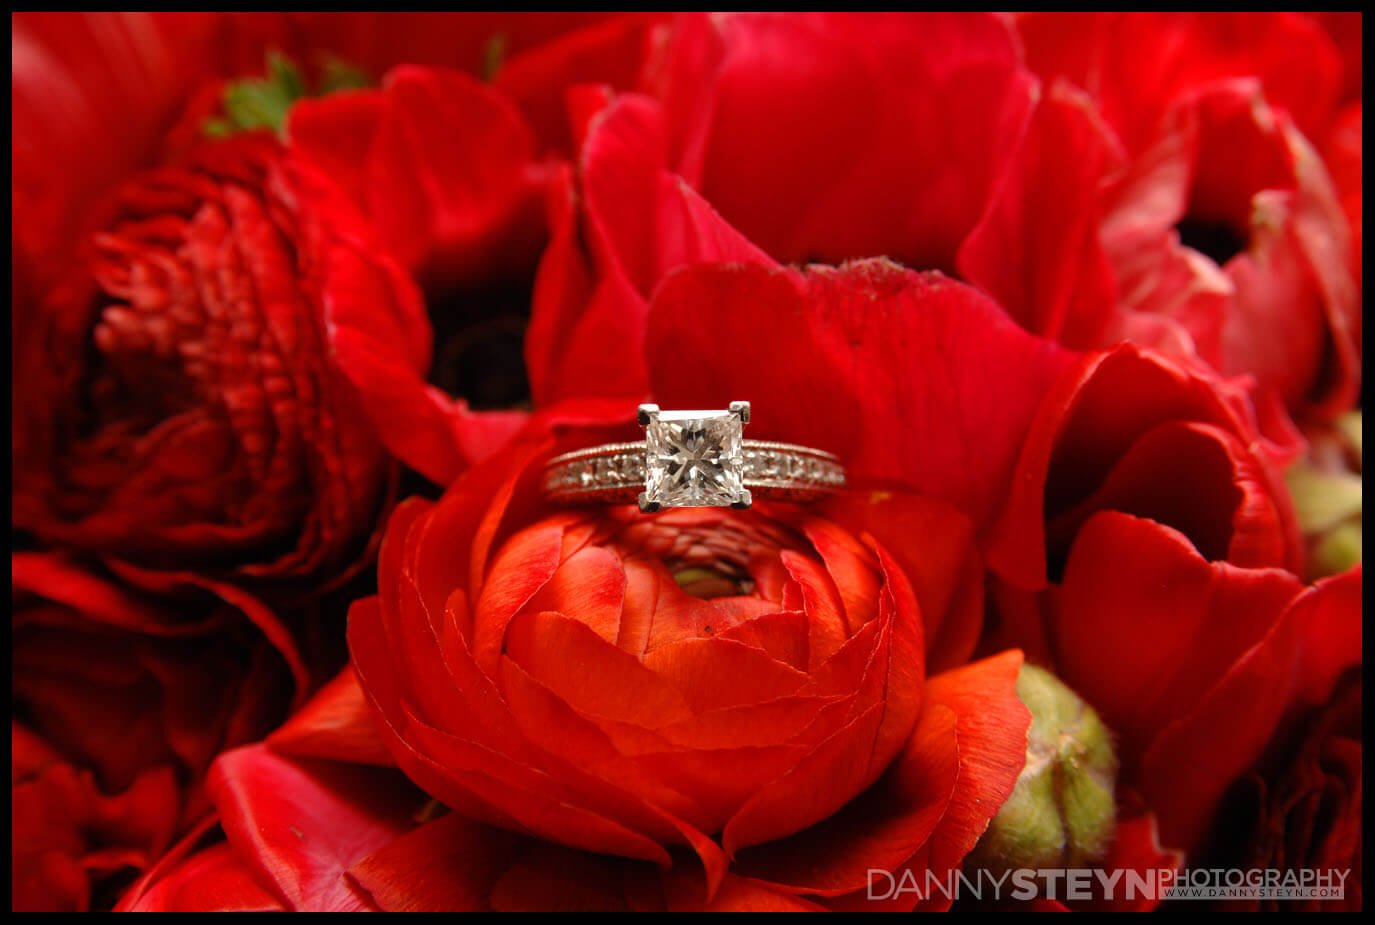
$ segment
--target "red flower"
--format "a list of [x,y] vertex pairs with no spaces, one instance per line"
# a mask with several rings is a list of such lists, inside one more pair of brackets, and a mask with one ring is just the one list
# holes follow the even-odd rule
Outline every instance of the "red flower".
[[298,103],[291,109],[288,133],[293,153],[329,174],[363,210],[386,246],[432,288],[452,288],[458,281],[469,285],[533,266],[544,239],[543,198],[548,166],[537,158],[534,136],[517,108],[499,91],[459,71],[402,66],[388,73],[382,89],[336,94]]
[[[952,505],[984,532],[1008,490],[1021,443],[1047,387],[1069,358],[1068,353],[1023,332],[977,291],[934,274],[915,274],[885,261],[858,262],[838,269],[814,267],[807,273],[772,266],[759,257],[759,265],[702,266],[681,270],[661,286],[648,306],[626,290],[619,272],[600,281],[581,318],[574,312],[558,320],[573,324],[575,333],[560,338],[547,328],[532,331],[527,345],[533,350],[562,341],[566,349],[547,354],[561,387],[597,393],[634,363],[650,381],[644,386],[624,385],[629,394],[655,398],[667,407],[724,404],[734,395],[749,395],[756,411],[751,431],[761,438],[795,441],[839,452],[857,485],[908,490]],[[704,243],[720,241],[713,215],[704,211],[684,218]],[[977,627],[965,625],[956,636],[977,636]],[[625,328],[604,325],[614,317],[628,321]],[[636,324],[626,318],[632,311],[645,317]],[[596,346],[599,333],[615,345]],[[964,652],[943,664],[960,664]],[[639,349],[622,339],[642,339]]]
[[1086,91],[1110,131],[1095,140],[1082,128],[1079,148],[1098,169],[1105,190],[1096,206],[1085,204],[1079,215],[1101,215],[1099,260],[1106,254],[1116,276],[1117,308],[1097,337],[1100,345],[1122,337],[1200,359],[1224,375],[1248,374],[1292,408],[1330,414],[1350,408],[1359,384],[1360,293],[1352,276],[1351,235],[1325,167],[1308,139],[1325,140],[1335,111],[1341,66],[1336,50],[1319,27],[1296,14],[1126,14],[1028,15],[1017,20],[1032,68],[1046,80],[1065,80]]
[[[122,907],[170,909],[870,909],[869,870],[955,871],[1019,778],[1028,719],[1012,688],[1022,655],[1051,669],[1110,726],[1118,754],[1117,837],[1099,863],[1121,871],[1206,864],[1360,867],[1360,567],[1306,587],[1303,543],[1283,471],[1303,447],[1289,416],[1331,418],[1359,404],[1361,368],[1361,23],[1338,14],[689,14],[106,14],[15,18],[14,526],[15,556],[14,881],[17,906],[102,907],[141,869]],[[762,502],[751,511],[552,510],[539,499],[540,464],[559,450],[615,439],[637,400],[702,407],[751,400],[751,435],[829,448],[846,460],[851,490],[808,510]],[[318,610],[345,582],[369,569],[381,542],[377,595],[353,605],[348,636],[353,663],[267,742],[214,755],[259,734],[288,691],[274,647],[302,698],[321,669]],[[280,63],[259,91],[283,133],[205,143],[206,125],[264,124],[222,82],[256,68],[268,47],[293,57],[316,88],[340,56],[381,86],[293,103],[303,81]],[[448,491],[398,507],[380,541],[399,462]],[[509,361],[522,337],[530,389]],[[210,804],[225,839],[208,845]]]
[[[347,191],[378,230],[383,243],[413,269],[430,291],[474,286],[532,270],[546,238],[544,196],[553,167],[550,147],[567,148],[564,94],[571,85],[594,80],[618,86],[633,86],[645,59],[653,18],[635,14],[574,31],[501,61],[492,84],[450,68],[414,66],[423,62],[460,64],[464,56],[448,45],[446,53],[429,55],[411,46],[415,30],[438,27],[440,34],[451,32],[452,15],[434,23],[422,17],[381,17],[389,29],[409,18],[406,65],[388,71],[380,89],[338,94],[302,101],[291,109],[288,133],[293,153],[329,174]],[[509,48],[512,25],[544,30],[555,24],[534,16],[505,23],[489,15],[486,27],[504,52],[519,51],[524,42]],[[357,24],[355,16],[332,19],[337,26]],[[311,21],[310,31],[317,42],[323,23]],[[460,31],[466,36],[476,35],[470,22]]]
[[693,14],[679,20],[652,87],[665,106],[667,163],[748,238],[781,262],[841,262],[846,259],[885,255],[917,268],[953,268],[959,243],[975,223],[1032,106],[1034,78],[1019,65],[1014,35],[997,16],[978,14],[767,13],[763,14]]
[[1123,779],[1159,817],[1162,843],[1198,859],[1208,845],[1221,803],[1229,788],[1261,759],[1269,744],[1297,712],[1319,706],[1330,697],[1340,673],[1360,662],[1360,569],[1305,590],[1291,575],[1274,569],[1241,569],[1222,563],[1208,563],[1178,534],[1124,514],[1103,512],[1089,521],[1074,549],[1048,623],[1055,669],[1100,711],[1105,721],[1122,737]]
[[[14,17],[14,325],[15,341],[26,342],[38,300],[64,272],[80,234],[91,226],[91,204],[129,175],[199,142],[205,122],[220,109],[227,81],[261,74],[266,52],[279,52],[300,63],[306,87],[318,87],[340,62],[373,81],[401,63],[446,66],[487,78],[497,69],[501,91],[483,88],[477,101],[456,98],[448,104],[461,130],[435,133],[440,118],[390,120],[371,162],[388,170],[369,173],[362,150],[370,138],[357,113],[375,111],[374,104],[342,101],[310,136],[325,168],[355,194],[359,184],[329,168],[372,178],[364,210],[381,225],[381,239],[407,259],[429,257],[423,282],[471,287],[506,269],[530,270],[544,234],[537,159],[514,150],[531,142],[525,124],[510,125],[513,102],[530,113],[541,155],[549,145],[566,147],[563,90],[572,83],[594,79],[620,85],[633,81],[645,56],[655,16],[592,14],[410,13],[136,13],[54,14],[22,13]],[[424,165],[450,175],[450,184],[406,198],[411,171]],[[503,418],[472,421],[461,406],[452,412],[471,428],[511,430]],[[436,226],[411,225],[431,200]],[[439,253],[428,253],[427,232],[439,238]],[[518,191],[508,182],[491,189],[494,177],[510,175]],[[406,134],[419,124],[427,129],[419,140]],[[340,154],[357,159],[345,166]]]
[[1182,532],[1205,557],[1247,567],[1278,567],[1301,573],[1303,551],[1299,527],[1280,471],[1293,458],[1297,434],[1280,433],[1282,443],[1270,440],[1244,390],[1236,384],[1188,370],[1157,354],[1126,345],[1111,351],[1084,355],[1061,376],[1041,407],[1017,465],[1018,474],[991,543],[990,558],[1001,575],[1022,588],[1037,589],[1058,578],[1082,525],[1097,511],[1116,510],[1147,518]]
[[79,909],[108,904],[130,875],[157,860],[176,836],[198,822],[211,809],[202,790],[204,775],[216,753],[261,736],[279,720],[290,683],[289,673],[264,639],[246,633],[231,607],[211,599],[192,603],[204,616],[190,622],[183,611],[153,604],[54,558],[28,554],[13,557],[14,615],[12,637],[14,909]]
[[[596,13],[514,14],[490,13],[181,13],[99,12],[78,14],[21,12],[12,17],[12,98],[16,131],[12,176],[16,215],[16,254],[45,281],[59,268],[92,200],[133,171],[152,165],[167,131],[198,91],[214,80],[261,72],[265,50],[276,49],[318,67],[321,55],[333,55],[360,67],[375,79],[399,63],[452,67],[480,76],[510,57],[552,41],[554,46],[601,45],[591,36],[630,27]],[[604,54],[594,75],[603,80],[615,74]]]
[[105,792],[88,771],[78,769],[25,727],[12,720],[12,910],[18,912],[49,911],[88,911],[92,904],[92,882],[131,868],[144,869],[166,849],[174,834],[179,808],[175,773],[169,766],[150,766],[121,790]]
[[[869,788],[904,750],[923,740],[920,614],[908,582],[889,554],[822,520],[782,509],[746,515],[685,511],[646,521],[617,509],[606,514],[549,516],[509,535],[524,522],[523,504],[508,515],[507,499],[528,494],[531,471],[519,465],[501,470],[496,484],[479,477],[464,482],[432,511],[413,503],[397,513],[380,569],[381,600],[358,605],[350,620],[350,645],[363,687],[382,718],[384,739],[403,770],[432,794],[464,814],[583,850],[670,864],[669,848],[680,845],[697,852],[713,895],[732,856],[736,871],[801,891],[838,895],[864,886],[862,867],[875,857],[826,857],[818,849],[857,823],[833,817],[823,837],[805,832]],[[678,585],[700,569],[727,593],[702,602]],[[900,863],[929,837],[929,828],[896,838],[885,859]],[[890,787],[899,784],[908,764],[900,759]],[[914,757],[910,774],[931,773]],[[1023,721],[1016,709],[1005,717],[1009,727]]]
[[[578,394],[627,395],[646,390],[646,373],[635,363],[601,364],[605,351],[639,357],[648,299],[664,277],[679,266],[716,262],[806,262],[887,256],[919,269],[955,270],[963,241],[978,223],[993,190],[1006,187],[1034,103],[1035,79],[1017,60],[1015,37],[1001,18],[979,15],[933,16],[824,14],[687,15],[676,20],[665,51],[641,82],[651,97],[580,87],[568,103],[579,143],[578,173],[554,192],[554,238],[540,268],[526,353],[536,403]],[[1016,271],[1077,276],[1081,249],[1071,241],[1007,254]],[[1027,229],[1029,243],[1052,240]],[[1058,227],[1059,210],[1044,219]]]
[[1163,847],[1182,851],[1195,864],[1208,848],[1225,793],[1260,761],[1275,735],[1296,713],[1324,703],[1341,671],[1360,661],[1360,569],[1306,590],[1294,574],[1302,569],[1302,548],[1289,496],[1277,472],[1293,451],[1265,440],[1246,395],[1233,385],[1193,373],[1138,348],[1086,355],[1052,389],[1023,450],[1011,497],[991,535],[990,563],[1001,579],[995,587],[993,629],[984,646],[1023,646],[1031,660],[1046,665],[1093,706],[1119,738],[1124,808],[1157,816]]
[[37,292],[60,275],[92,202],[108,188],[152,161],[164,135],[199,82],[240,70],[262,67],[262,50],[248,39],[254,33],[267,34],[266,23],[214,13],[102,12],[80,14],[22,12],[12,16],[12,93],[14,136],[12,174],[14,209],[14,265],[35,280]]
[[[826,521],[782,506],[768,513],[707,515],[729,529],[712,531],[696,511],[647,520],[565,515],[540,521],[504,540],[528,507],[514,489],[538,468],[483,466],[460,481],[437,507],[412,503],[398,511],[381,567],[386,597],[357,604],[349,630],[364,692],[347,671],[272,740],[274,745],[231,752],[217,764],[214,791],[229,845],[180,863],[125,899],[136,908],[236,907],[267,895],[284,908],[550,908],[568,901],[604,908],[805,908],[813,902],[861,903],[869,866],[949,869],[969,849],[1016,776],[1025,748],[1026,713],[1011,693],[1020,659],[1013,653],[922,681],[917,600],[888,554]],[[754,593],[697,599],[680,588],[697,568],[719,569],[716,586],[740,580],[744,562],[756,577]],[[387,762],[389,751],[410,776],[457,811],[416,828],[412,819],[423,801],[399,775],[359,766]],[[384,721],[381,742],[362,706],[365,695]]]
[[366,228],[327,185],[286,159],[264,138],[247,138],[207,147],[194,164],[143,175],[122,187],[103,232],[93,237],[86,261],[44,306],[44,332],[20,356],[26,388],[16,395],[14,522],[41,538],[158,571],[203,571],[211,577],[249,581],[329,579],[354,562],[373,529],[387,468],[383,440],[421,471],[443,474],[460,461],[451,433],[422,430],[425,415],[439,419],[420,377],[428,362],[428,330],[417,291],[407,275],[372,243]]
[[[596,905],[778,904],[800,895],[848,905],[871,866],[951,869],[972,845],[1024,759],[1024,714],[1009,705],[1014,656],[945,671],[921,684],[923,660],[938,667],[964,666],[978,633],[982,581],[972,522],[937,497],[988,515],[1000,493],[1033,404],[1065,358],[1019,330],[966,286],[875,262],[808,274],[768,267],[703,268],[680,274],[654,296],[646,348],[662,400],[718,401],[717,390],[751,394],[759,433],[850,449],[857,478],[889,487],[847,496],[809,517],[783,506],[746,514],[685,511],[654,518],[542,512],[536,500],[538,465],[555,448],[524,444],[467,473],[437,506],[413,501],[397,512],[381,557],[379,599],[355,605],[350,643],[363,686],[382,720],[386,750],[370,740],[346,675],[273,741],[278,753],[329,760],[330,768],[294,763],[291,806],[264,803],[286,772],[271,751],[242,752],[221,764],[220,814],[233,851],[190,861],[126,900],[151,906],[188,900],[193,868],[244,877],[288,907],[374,903],[383,907],[549,906],[569,867],[597,886]],[[393,841],[390,812],[360,785],[326,785],[390,845],[327,858],[303,855],[288,838],[252,848],[247,833],[315,825],[335,812],[307,779],[342,774],[337,762],[387,763],[389,754],[420,787],[456,811]],[[773,370],[745,360],[750,334],[699,350],[702,330],[749,320],[755,310],[759,335],[791,337],[782,356],[811,370],[807,392],[785,365]],[[911,426],[959,448],[905,467],[881,428],[892,410],[863,402],[883,382]],[[564,419],[562,445],[615,436],[587,425],[630,414],[624,400]],[[1000,385],[954,373],[964,357],[978,357],[1005,377]],[[725,748],[742,771],[730,788],[709,770]],[[674,573],[727,592],[704,602],[681,590]],[[844,741],[878,757],[851,768]],[[956,726],[963,758],[939,758]],[[709,733],[704,723],[731,717],[743,724]],[[894,651],[886,677],[870,656]],[[725,659],[746,659],[718,684]],[[950,803],[923,796],[955,787]],[[997,401],[987,387],[1026,401]],[[499,833],[513,826],[539,839]],[[417,863],[437,873],[417,879]]]
[[1302,740],[1285,766],[1270,780],[1255,774],[1246,789],[1252,802],[1247,810],[1256,827],[1242,847],[1244,865],[1253,869],[1284,870],[1347,870],[1345,901],[1309,901],[1280,904],[1255,902],[1254,907],[1360,910],[1362,902],[1362,824],[1363,792],[1362,683],[1358,676],[1343,678],[1330,702],[1306,720]]

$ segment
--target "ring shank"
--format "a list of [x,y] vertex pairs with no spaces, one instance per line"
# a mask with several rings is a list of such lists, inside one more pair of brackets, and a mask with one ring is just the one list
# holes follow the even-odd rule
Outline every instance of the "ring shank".
[[[546,498],[552,502],[567,505],[634,503],[646,484],[646,448],[644,442],[601,445],[560,455],[547,462],[542,485]],[[816,500],[846,487],[844,468],[835,456],[822,450],[782,443],[746,439],[742,441],[742,484],[755,498],[803,502]]]

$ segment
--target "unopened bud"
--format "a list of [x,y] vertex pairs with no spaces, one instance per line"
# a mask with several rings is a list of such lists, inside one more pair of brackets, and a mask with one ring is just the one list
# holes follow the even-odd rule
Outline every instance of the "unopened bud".
[[1093,708],[1047,670],[1026,663],[1021,669],[1016,688],[1018,696],[1032,713],[1025,764],[1012,793],[966,861],[967,868],[987,870],[996,874],[1017,868],[1081,867],[1102,857],[1111,843],[1115,822],[1115,785],[1117,764],[1110,733]]
[[1308,429],[1309,449],[1304,458],[1293,464],[1285,474],[1300,525],[1307,541],[1309,556],[1307,574],[1311,580],[1345,571],[1362,559],[1362,508],[1363,504],[1361,426],[1361,412],[1349,412],[1332,423]]

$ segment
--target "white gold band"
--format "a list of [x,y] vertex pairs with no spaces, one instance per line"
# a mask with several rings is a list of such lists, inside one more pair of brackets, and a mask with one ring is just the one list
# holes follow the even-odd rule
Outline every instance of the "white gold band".
[[[563,454],[552,459],[546,465],[543,482],[544,496],[556,503],[570,505],[605,503],[634,503],[645,489],[648,471],[646,443],[606,444]],[[843,488],[845,484],[845,469],[836,457],[824,451],[792,444],[745,439],[743,443],[741,482],[753,497],[795,501],[810,501]]]

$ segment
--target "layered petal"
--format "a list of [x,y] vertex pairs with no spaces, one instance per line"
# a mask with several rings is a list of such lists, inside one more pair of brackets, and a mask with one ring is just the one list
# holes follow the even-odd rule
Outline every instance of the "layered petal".
[[411,817],[425,801],[392,771],[333,765],[307,759],[295,760],[277,756],[264,746],[251,746],[224,754],[216,765],[209,783],[225,833],[255,880],[288,908],[346,911],[368,908],[366,899],[343,874],[351,865],[386,844],[410,826]]
[[504,95],[464,73],[445,69],[404,66],[390,70],[381,89],[306,100],[293,107],[287,131],[291,150],[338,182],[367,215],[384,243],[432,290],[467,285],[530,266],[544,235],[542,210],[543,170],[536,158],[533,135],[520,113]]
[[[799,442],[841,453],[853,478],[862,483],[905,487],[952,505],[983,525],[1000,499],[1022,439],[1041,397],[1068,357],[1053,344],[1027,335],[977,291],[936,274],[917,274],[885,261],[862,261],[838,269],[814,267],[808,273],[759,267],[704,267],[679,271],[657,292],[651,310],[647,355],[653,357],[653,392],[667,407],[730,402],[728,395],[749,395],[755,412],[751,435]],[[713,332],[731,331],[724,340]]]
[[[1011,583],[1034,590],[1057,577],[1080,524],[1096,510],[1117,509],[1147,517],[1184,531],[1204,555],[1245,565],[1298,568],[1302,555],[1292,506],[1277,470],[1286,453],[1262,437],[1254,408],[1236,385],[1179,366],[1152,352],[1125,345],[1108,352],[1085,355],[1061,377],[1040,409],[1018,461],[1019,475],[993,534],[989,555],[993,567]],[[1181,467],[1172,479],[1161,474],[1162,467]]]
[[953,269],[958,244],[978,219],[1009,144],[1019,135],[1032,99],[1032,79],[1020,66],[1013,36],[1004,22],[994,15],[865,14],[824,12],[803,14],[692,14],[679,20],[656,82],[669,119],[671,159],[675,169],[739,230],[780,262],[840,261],[884,255],[917,268]]

